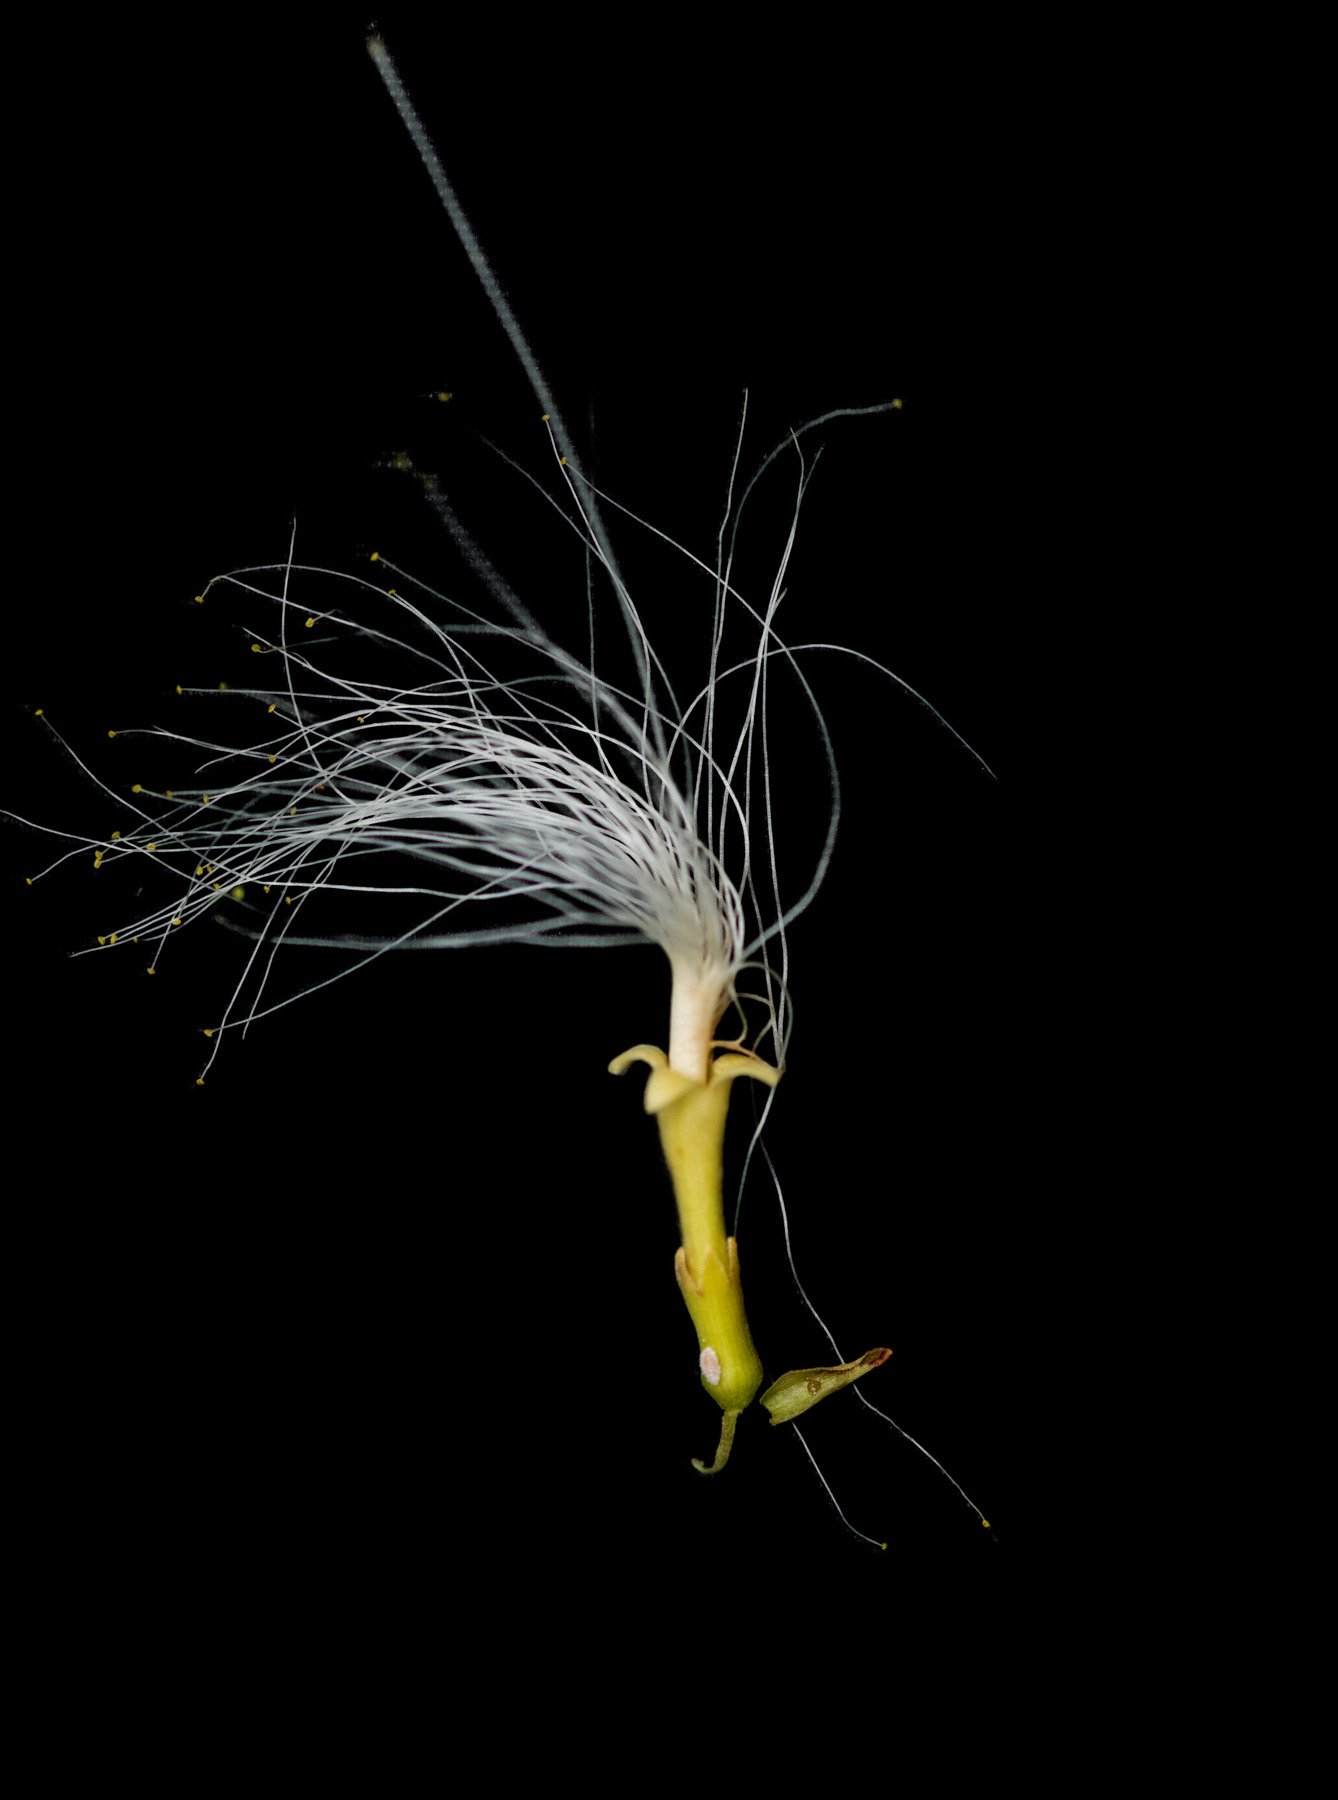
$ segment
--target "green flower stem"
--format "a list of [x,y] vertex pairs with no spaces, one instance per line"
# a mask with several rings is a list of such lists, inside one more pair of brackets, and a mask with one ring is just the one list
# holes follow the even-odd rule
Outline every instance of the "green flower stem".
[[730,1094],[735,1078],[746,1076],[774,1087],[780,1072],[756,1057],[727,1053],[708,1065],[706,1081],[697,1081],[671,1068],[662,1050],[644,1044],[626,1052],[609,1066],[619,1075],[636,1060],[651,1067],[644,1107],[656,1117],[678,1207],[682,1243],[675,1260],[677,1280],[698,1336],[701,1384],[727,1415],[713,1471],[724,1465],[736,1415],[754,1399],[764,1374],[750,1333],[743,1301],[737,1243],[725,1231],[723,1197],[723,1141]]
[[[640,1044],[614,1060],[609,1071],[619,1075],[637,1061],[652,1069],[645,1091],[645,1110],[656,1117],[678,1207],[682,1242],[674,1261],[678,1283],[698,1335],[701,1384],[723,1410],[720,1442],[711,1465],[694,1458],[694,1466],[706,1474],[720,1471],[729,1459],[738,1415],[756,1397],[764,1373],[750,1333],[743,1301],[737,1242],[725,1232],[723,1201],[723,1141],[732,1082],[743,1075],[773,1087],[780,1078],[778,1071],[756,1057],[730,1052],[708,1063],[704,1082],[674,1069],[662,1050]],[[772,1384],[761,1398],[774,1423],[789,1422],[821,1400],[886,1362],[892,1352],[881,1347],[848,1364],[791,1371]]]

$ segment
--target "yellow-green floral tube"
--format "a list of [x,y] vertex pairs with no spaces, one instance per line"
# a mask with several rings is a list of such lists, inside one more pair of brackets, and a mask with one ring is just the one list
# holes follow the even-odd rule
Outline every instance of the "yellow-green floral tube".
[[753,1400],[763,1379],[762,1363],[753,1343],[744,1308],[736,1241],[725,1233],[723,1199],[723,1141],[730,1093],[734,1079],[743,1075],[774,1087],[780,1072],[756,1057],[735,1053],[723,1055],[708,1064],[706,1081],[698,1081],[671,1068],[663,1050],[643,1044],[620,1055],[609,1067],[617,1075],[639,1060],[652,1069],[645,1091],[645,1110],[656,1117],[678,1207],[682,1242],[675,1263],[678,1282],[698,1336],[702,1385],[727,1415],[714,1469],[723,1466],[736,1415]]

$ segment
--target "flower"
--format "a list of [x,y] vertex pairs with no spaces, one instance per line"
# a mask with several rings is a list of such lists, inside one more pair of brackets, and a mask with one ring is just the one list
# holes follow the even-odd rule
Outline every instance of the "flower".
[[[300,944],[342,944],[354,968],[393,949],[540,942],[582,947],[648,940],[664,950],[673,974],[668,1056],[648,1045],[626,1055],[652,1064],[646,1104],[657,1116],[684,1223],[678,1278],[699,1336],[700,1374],[726,1414],[713,1470],[724,1466],[736,1417],[763,1379],[742,1307],[736,1242],[725,1234],[719,1180],[728,1090],[737,1075],[775,1086],[789,1032],[787,927],[814,897],[833,855],[840,792],[826,719],[804,667],[808,655],[840,646],[787,643],[776,623],[810,465],[806,434],[840,417],[895,409],[899,403],[829,412],[788,434],[735,499],[734,479],[712,562],[664,539],[682,577],[709,581],[710,606],[685,602],[674,623],[679,637],[695,631],[704,653],[698,681],[681,702],[618,562],[602,509],[614,504],[581,473],[544,380],[382,48],[372,52],[548,419],[560,487],[553,497],[581,543],[599,589],[591,607],[615,609],[629,665],[575,656],[551,637],[440,499],[437,506],[488,601],[433,590],[377,558],[396,585],[283,562],[222,575],[198,598],[239,600],[260,679],[230,695],[253,708],[254,727],[229,741],[172,728],[146,734],[192,750],[198,761],[188,786],[134,787],[129,822],[105,839],[58,832],[100,866],[127,862],[165,879],[143,912],[98,939],[98,948],[145,946],[153,970],[174,933],[207,914],[222,913],[250,938],[237,984],[215,1028],[207,1071],[226,1036],[299,997],[272,998],[270,978],[280,951]],[[806,710],[830,802],[810,868],[796,882],[777,857],[775,823],[780,807],[769,744],[776,675],[788,677]],[[740,520],[759,480],[774,470],[792,482],[793,503],[765,598],[747,599],[733,573]],[[849,1365],[793,1372],[767,1390],[784,1418],[885,1359],[877,1350]],[[375,903],[370,925],[319,930],[320,907],[339,899],[355,907]],[[741,1017],[722,1041],[722,1018],[733,1007]]]

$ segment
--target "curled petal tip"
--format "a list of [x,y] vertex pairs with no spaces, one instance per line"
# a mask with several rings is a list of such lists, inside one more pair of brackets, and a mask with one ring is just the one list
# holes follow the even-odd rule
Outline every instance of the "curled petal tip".
[[710,1081],[730,1081],[741,1076],[757,1080],[769,1087],[775,1087],[781,1078],[781,1071],[761,1058],[750,1052],[729,1052],[716,1058],[710,1066]]
[[615,1075],[621,1075],[636,1062],[648,1064],[653,1070],[667,1067],[667,1058],[664,1052],[655,1046],[646,1044],[639,1044],[621,1053],[612,1060],[608,1066],[608,1073]]

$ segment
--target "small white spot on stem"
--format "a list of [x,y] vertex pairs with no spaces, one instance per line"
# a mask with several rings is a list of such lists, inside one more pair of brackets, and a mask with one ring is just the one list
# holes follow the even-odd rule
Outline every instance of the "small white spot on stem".
[[711,1346],[706,1346],[700,1351],[699,1364],[701,1375],[707,1384],[714,1387],[720,1383],[722,1371],[718,1355]]

